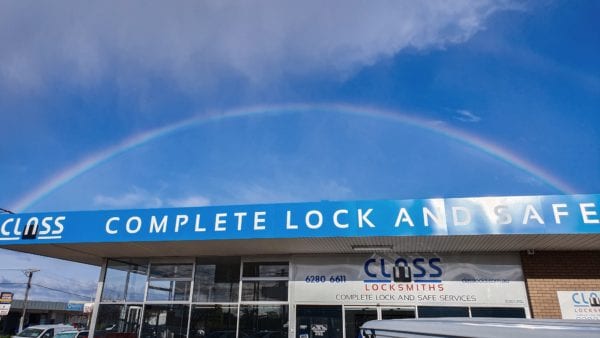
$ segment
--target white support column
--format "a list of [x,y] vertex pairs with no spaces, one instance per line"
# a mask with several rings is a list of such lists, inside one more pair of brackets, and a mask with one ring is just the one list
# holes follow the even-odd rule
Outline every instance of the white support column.
[[94,304],[93,310],[91,316],[91,321],[89,329],[89,337],[94,337],[96,323],[98,315],[99,307],[105,279],[108,261],[108,259],[104,258],[99,278]]

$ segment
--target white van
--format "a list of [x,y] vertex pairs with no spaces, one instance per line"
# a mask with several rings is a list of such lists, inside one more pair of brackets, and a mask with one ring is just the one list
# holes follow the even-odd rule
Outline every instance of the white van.
[[16,335],[11,338],[21,338],[25,337],[32,338],[52,338],[56,334],[64,331],[71,330],[75,330],[74,326],[61,324],[54,325],[36,325],[30,326],[25,329]]
[[363,324],[361,334],[362,338],[423,338],[430,337],[497,338],[516,337],[539,338],[559,337],[564,338],[600,337],[600,326],[597,321],[569,320],[535,319],[491,318],[425,318],[423,319],[398,319],[369,321]]

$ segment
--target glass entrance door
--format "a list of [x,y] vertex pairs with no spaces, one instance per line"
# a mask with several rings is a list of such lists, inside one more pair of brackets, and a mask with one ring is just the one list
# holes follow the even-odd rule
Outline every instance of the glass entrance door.
[[360,338],[360,328],[365,322],[378,319],[378,314],[377,307],[345,307],[345,338]]
[[[360,327],[366,322],[371,320],[386,319],[415,318],[415,307],[402,307],[352,306],[329,305],[297,305],[296,310],[296,338],[360,338]],[[343,330],[345,327],[345,337]]]
[[415,307],[386,307],[364,306],[346,306],[344,311],[345,317],[345,338],[361,338],[360,331],[360,327],[366,322],[371,320],[386,319],[415,318]]
[[343,331],[342,306],[339,305],[335,306],[298,305],[296,311],[296,321],[298,338],[343,338]]

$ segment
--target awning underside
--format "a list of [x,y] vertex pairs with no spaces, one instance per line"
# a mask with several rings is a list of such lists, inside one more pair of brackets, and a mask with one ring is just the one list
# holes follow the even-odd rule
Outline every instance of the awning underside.
[[530,250],[566,250],[570,251],[583,250],[600,250],[600,235],[591,234],[589,235],[481,235],[425,237],[371,237],[325,238],[263,239],[159,242],[104,243],[14,245],[6,245],[0,246],[6,249],[95,265],[100,265],[103,258],[130,257],[192,257],[196,256],[269,255],[331,253],[333,254],[357,253],[356,248],[360,247],[362,252],[369,251],[369,247],[374,247],[373,251],[383,250],[401,253],[450,253],[473,252],[510,252]]

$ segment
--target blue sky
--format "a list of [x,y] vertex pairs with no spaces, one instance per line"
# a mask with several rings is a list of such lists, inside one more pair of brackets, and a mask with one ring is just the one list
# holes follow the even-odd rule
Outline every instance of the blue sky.
[[[600,28],[596,17],[600,10],[598,1],[500,1],[284,2],[149,2],[47,3],[8,1],[0,3],[0,187],[0,207],[19,212],[216,205],[330,200],[389,199],[600,192]],[[40,284],[60,289],[69,283],[76,294],[91,295],[98,273],[96,268],[1,251],[0,268],[42,267],[35,277]],[[34,299],[74,297],[34,286]],[[0,283],[24,282],[19,271],[0,270]]]

